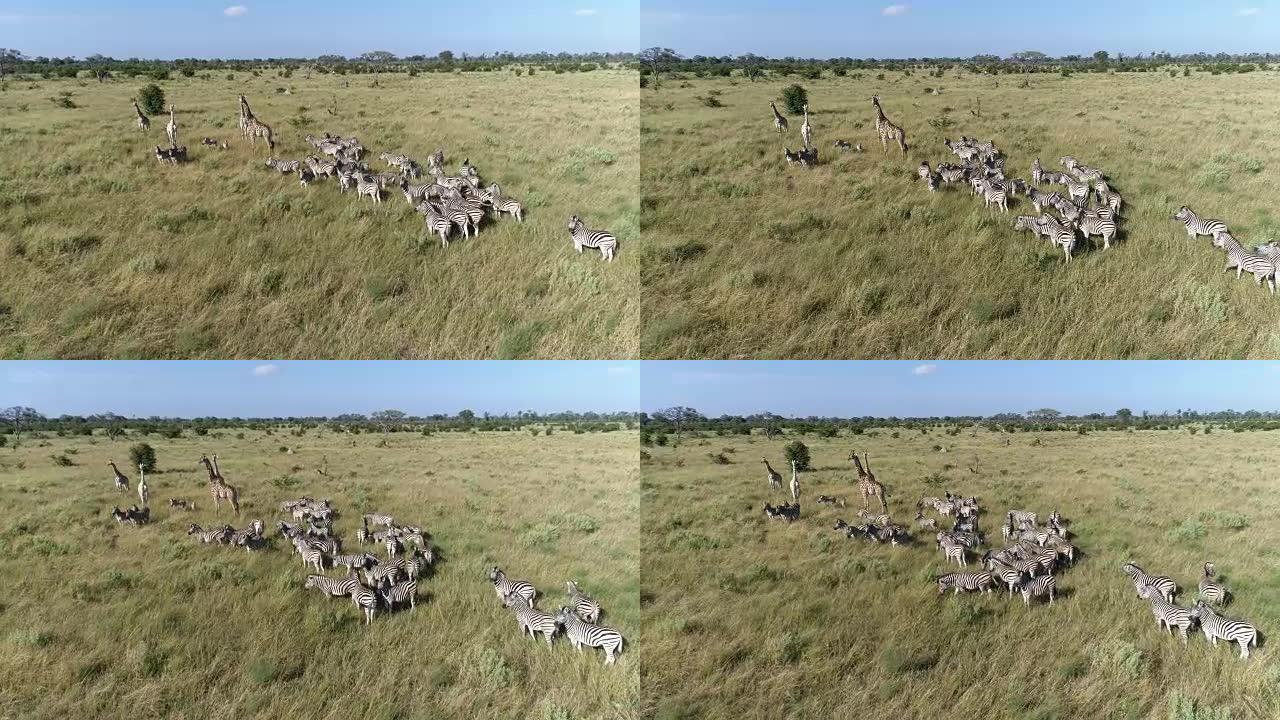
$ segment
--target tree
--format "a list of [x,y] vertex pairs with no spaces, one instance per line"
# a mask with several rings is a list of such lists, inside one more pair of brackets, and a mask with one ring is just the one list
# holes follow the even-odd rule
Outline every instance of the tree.
[[401,422],[405,419],[406,415],[403,411],[392,409],[388,409],[375,412],[370,415],[370,419],[379,425],[384,433],[388,432],[390,426]]
[[1132,419],[1133,414],[1132,410],[1126,408],[1122,408],[1116,411],[1116,417],[1126,424]]
[[452,64],[454,60],[454,52],[447,50],[442,50],[437,55],[437,61],[446,64]]
[[1100,50],[1093,53],[1093,57],[1096,63],[1100,65],[1107,65],[1109,58],[1109,53],[1104,50]]
[[656,411],[652,416],[673,426],[678,443],[683,429],[690,423],[702,418],[701,414],[693,408],[681,406],[676,406]]
[[787,111],[793,114],[799,114],[804,111],[804,107],[807,103],[807,91],[801,86],[797,84],[793,84],[783,90],[782,97]]
[[153,472],[156,467],[156,456],[154,448],[146,443],[140,443],[131,447],[129,451],[130,457],[132,462],[132,466],[136,467],[140,465],[147,472]]
[[164,112],[165,100],[165,95],[163,90],[157,85],[153,83],[143,87],[139,90],[138,97],[139,103],[144,111],[151,114],[159,114]]
[[469,426],[473,424],[475,419],[475,413],[469,409],[464,409],[458,413],[458,417],[465,425]]
[[45,417],[40,413],[32,408],[24,406],[13,406],[0,411],[0,422],[11,423],[14,429],[14,436],[19,437],[23,425],[44,421]]
[[785,458],[789,464],[795,460],[797,471],[808,471],[810,468],[810,455],[809,450],[803,442],[797,440],[785,446],[784,451]]
[[1061,415],[1060,411],[1050,408],[1041,408],[1043,409],[1032,410],[1027,412],[1028,419],[1045,422],[1050,422],[1058,420]]
[[385,63],[395,61],[398,56],[388,51],[380,50],[363,53],[359,58],[360,60],[373,63]]
[[670,48],[664,48],[654,46],[641,51],[637,56],[641,64],[652,67],[656,71],[660,71],[665,70],[668,65],[682,61],[683,57]]
[[766,439],[770,440],[783,433],[780,425],[781,418],[775,414],[770,412],[766,412],[761,415],[762,421],[762,429]]

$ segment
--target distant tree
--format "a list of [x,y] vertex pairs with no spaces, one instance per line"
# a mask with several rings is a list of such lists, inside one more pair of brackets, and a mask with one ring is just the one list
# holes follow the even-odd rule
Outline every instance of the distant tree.
[[1123,422],[1127,423],[1133,418],[1133,411],[1127,408],[1118,409],[1115,414],[1117,418]]
[[796,83],[784,89],[782,95],[786,109],[793,114],[801,114],[804,110],[804,105],[807,104],[807,91],[801,86]]
[[129,451],[133,467],[141,466],[147,472],[153,472],[157,466],[155,450],[148,443],[140,443],[131,447]]
[[1108,62],[1110,57],[1108,51],[1100,50],[1093,53],[1093,58],[1098,65],[1106,65]]
[[13,427],[15,436],[20,437],[22,426],[45,420],[45,416],[32,408],[24,406],[13,406],[0,411],[0,422],[10,423]]
[[370,415],[370,419],[379,425],[384,433],[388,432],[390,426],[401,422],[405,419],[406,415],[403,411],[392,409],[388,409],[374,412]]
[[655,46],[642,50],[637,56],[641,64],[650,66],[659,71],[664,70],[668,66],[683,60],[683,57],[670,48],[664,48]]
[[164,112],[165,100],[165,95],[163,90],[157,85],[153,83],[141,88],[138,93],[138,101],[144,111],[151,114],[159,114]]
[[458,417],[464,424],[469,426],[474,423],[475,417],[475,413],[469,409],[464,409],[458,413]]
[[682,406],[675,406],[652,413],[654,418],[665,422],[673,426],[677,441],[678,442],[685,427],[690,423],[699,419],[703,416],[695,409]]
[[380,50],[363,53],[359,58],[360,60],[372,63],[386,63],[395,61],[398,56],[388,51]]
[[796,461],[796,467],[798,471],[808,471],[810,468],[810,455],[809,450],[803,442],[797,440],[785,446],[784,450],[784,454],[789,466],[792,461]]
[[1060,418],[1061,414],[1058,410],[1050,408],[1039,409],[1026,412],[1027,418],[1035,421],[1050,422],[1055,421]]
[[451,64],[454,60],[454,52],[447,50],[442,50],[436,55],[438,63]]
[[771,412],[766,412],[762,414],[762,429],[766,439],[772,439],[777,436],[782,434],[781,421],[781,417]]

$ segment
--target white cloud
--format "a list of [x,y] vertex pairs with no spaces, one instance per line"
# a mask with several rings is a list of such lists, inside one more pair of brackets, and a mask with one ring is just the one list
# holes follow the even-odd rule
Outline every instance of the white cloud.
[[912,374],[919,376],[934,374],[937,370],[937,364],[927,363],[915,366],[912,371]]
[[1244,17],[1253,16],[1259,15],[1261,12],[1261,8],[1255,7],[1248,8],[1243,8],[1239,10],[1237,14]]
[[584,8],[583,9],[579,9],[574,12],[576,16],[584,17],[593,16],[597,14],[598,10],[591,8]]
[[260,377],[264,377],[276,374],[279,372],[280,368],[278,365],[269,363],[266,364],[255,366],[252,371],[254,376]]
[[882,11],[882,15],[887,16],[897,16],[905,14],[909,11],[909,6],[904,4],[895,4],[885,7]]
[[248,7],[241,5],[229,6],[223,11],[225,16],[234,17],[242,16],[248,13]]

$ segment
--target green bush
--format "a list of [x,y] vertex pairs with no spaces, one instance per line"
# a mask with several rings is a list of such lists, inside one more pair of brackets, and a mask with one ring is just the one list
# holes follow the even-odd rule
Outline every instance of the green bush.
[[810,455],[809,450],[805,444],[798,440],[796,440],[786,446],[784,450],[784,455],[788,465],[795,460],[797,471],[806,471],[810,469]]
[[157,467],[155,450],[148,443],[140,443],[131,447],[129,451],[130,456],[133,466],[141,465],[146,472],[153,472]]
[[789,113],[796,114],[804,113],[804,107],[807,103],[807,91],[801,86],[796,83],[784,89],[782,95],[784,106]]
[[143,87],[139,90],[138,97],[139,104],[145,112],[152,114],[158,114],[164,112],[165,100],[165,95],[163,90],[157,85],[153,83]]

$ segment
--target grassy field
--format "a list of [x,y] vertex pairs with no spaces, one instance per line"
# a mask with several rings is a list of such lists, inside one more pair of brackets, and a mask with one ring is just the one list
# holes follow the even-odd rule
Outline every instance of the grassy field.
[[[153,159],[169,116],[155,116],[148,134],[136,129],[130,100],[148,80],[8,80],[0,85],[0,244],[8,279],[0,297],[0,356],[15,358],[230,358],[257,357],[345,358],[606,358],[635,356],[639,332],[637,257],[627,247],[638,238],[638,91],[633,70],[518,76],[511,72],[453,74],[278,77],[272,72],[173,79],[159,83],[178,111],[179,135],[194,159],[175,169]],[[378,152],[403,152],[420,161],[439,146],[451,173],[468,157],[488,181],[527,204],[524,225],[506,218],[484,224],[479,239],[439,247],[397,188],[382,206],[339,194],[336,182],[308,189],[264,167],[265,146],[250,147],[239,136],[237,95],[244,93],[257,117],[274,127],[278,156],[297,159],[312,151],[302,137],[326,131],[359,137],[370,151],[370,167],[384,172]],[[594,254],[575,255],[566,226],[571,213],[619,235],[619,255],[611,266]],[[231,142],[226,152],[200,147],[203,135]]]
[[[112,505],[137,499],[115,493],[107,460],[128,463],[127,443],[98,438],[24,440],[20,449],[0,448],[0,501],[7,510],[0,531],[0,569],[9,582],[0,607],[0,717],[190,718],[227,717],[614,719],[635,718],[639,692],[638,495],[634,432],[537,435],[527,433],[347,435],[311,430],[300,436],[256,432],[149,442],[157,449],[160,472],[149,477],[155,523],[139,528],[117,526],[108,515]],[[444,558],[433,577],[420,584],[418,610],[378,615],[368,630],[349,600],[329,599],[302,588],[305,572],[283,542],[251,556],[238,549],[199,545],[185,534],[188,522],[217,523],[197,458],[218,451],[226,478],[242,492],[242,527],[255,517],[274,527],[279,501],[298,496],[329,497],[341,514],[336,525],[351,548],[360,512],[381,511],[430,531]],[[553,648],[520,636],[511,614],[498,603],[486,574],[491,563],[536,583],[544,609],[564,603],[564,580],[574,578],[604,606],[604,620],[631,641],[616,665],[605,667],[602,652],[576,654],[561,637]],[[195,513],[168,510],[172,496],[196,500]],[[76,465],[64,468],[53,457],[66,457]]]
[[[1228,222],[1237,238],[1252,245],[1280,234],[1280,220],[1269,191],[1280,184],[1280,141],[1269,131],[1279,110],[1276,71],[1237,75],[1144,73],[1071,76],[980,76],[952,69],[942,78],[896,72],[806,81],[795,78],[666,80],[641,92],[642,208],[642,356],[657,358],[919,358],[1238,358],[1280,355],[1274,297],[1223,272],[1223,256],[1204,239],[1192,242],[1171,215],[1182,205]],[[1058,157],[1069,154],[1102,169],[1127,202],[1117,246],[1080,252],[1070,267],[1063,267],[1061,252],[1012,228],[1014,215],[1034,213],[1024,197],[1011,203],[1009,216],[987,209],[963,187],[929,194],[914,172],[921,161],[955,160],[941,141],[963,135],[994,140],[1007,156],[1010,177],[1029,178],[1033,158],[1058,171]],[[792,116],[788,135],[775,134],[768,102],[797,80],[808,89],[814,140],[825,163],[811,171],[786,167],[781,148],[799,146],[802,117]],[[882,154],[869,98],[878,92],[889,118],[906,129],[910,152]],[[864,154],[832,154],[836,138],[864,145]]]
[[[802,519],[793,525],[764,519],[760,505],[783,497],[769,491],[760,456],[782,468],[784,442],[736,437],[688,438],[677,448],[646,448],[652,458],[642,462],[643,542],[641,602],[646,654],[664,661],[646,664],[642,680],[646,709],[659,718],[973,717],[996,718],[1226,718],[1273,718],[1280,710],[1280,665],[1268,637],[1280,632],[1280,573],[1276,569],[1280,502],[1276,501],[1274,473],[1280,451],[1265,433],[1114,432],[999,435],[970,429],[953,436],[933,431],[880,430],[873,437],[805,438],[816,470],[802,474]],[[948,571],[931,539],[917,536],[915,546],[891,548],[848,539],[832,530],[836,517],[857,518],[856,476],[846,459],[852,448],[869,450],[873,470],[886,486],[893,516],[909,523],[918,498],[946,491],[978,495],[991,516],[1020,506],[1046,514],[1057,507],[1068,520],[1082,554],[1058,577],[1060,597],[1051,608],[997,595],[938,596],[934,576]],[[1198,632],[1187,647],[1158,631],[1147,602],[1139,599],[1120,567],[1128,559],[1178,580],[1182,605],[1193,602],[1202,561],[1213,560],[1235,598],[1225,614],[1253,621],[1265,638],[1248,663],[1223,646],[1212,648]],[[818,493],[842,495],[850,506],[841,510],[813,504]],[[710,458],[720,453],[731,461],[720,465]]]

